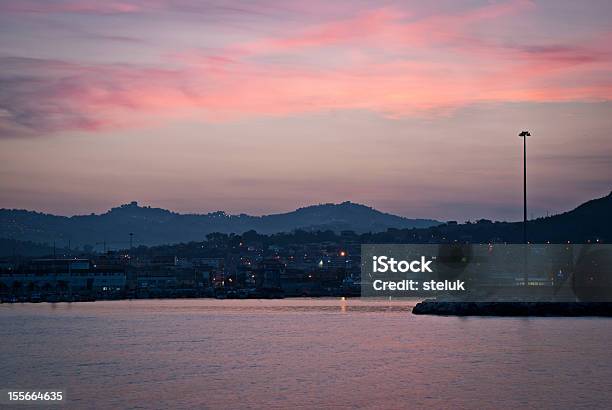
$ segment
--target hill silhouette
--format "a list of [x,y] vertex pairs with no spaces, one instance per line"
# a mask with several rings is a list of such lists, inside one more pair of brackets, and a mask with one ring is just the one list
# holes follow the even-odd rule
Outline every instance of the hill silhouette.
[[[0,210],[0,255],[23,254],[50,254],[52,249],[49,245],[56,241],[58,249],[66,248],[69,239],[72,247],[98,244],[97,249],[101,249],[101,242],[106,240],[109,248],[129,248],[128,232],[135,232],[135,245],[166,245],[205,240],[206,234],[215,232],[240,234],[249,231],[256,231],[266,243],[284,243],[328,241],[342,241],[337,234],[342,230],[352,230],[362,234],[354,239],[362,243],[440,243],[456,241],[476,243],[499,242],[522,243],[522,222],[494,222],[484,219],[462,224],[440,223],[433,220],[410,219],[384,213],[363,205],[345,202],[340,204],[327,204],[304,207],[288,213],[262,216],[230,215],[223,212],[215,212],[203,215],[193,214],[181,214],[158,208],[142,207],[135,203],[126,204],[99,215],[65,217],[20,210]],[[612,192],[607,196],[589,201],[568,212],[528,221],[528,237],[531,243],[559,243],[612,242]]]
[[158,245],[203,240],[208,233],[215,232],[239,234],[251,230],[266,234],[291,231],[298,229],[310,231],[321,230],[367,232],[378,232],[393,228],[422,228],[440,224],[438,221],[426,219],[411,219],[381,212],[367,206],[350,202],[317,205],[300,208],[292,212],[260,216],[254,216],[243,214],[231,215],[221,211],[204,214],[180,214],[165,209],[139,206],[135,201],[112,209],[105,213],[67,217],[22,210],[0,209],[0,238],[8,238],[21,241],[31,241],[49,244],[55,242],[64,246],[69,240],[72,246],[95,245],[105,242],[114,248],[129,246],[129,233],[134,233],[134,244],[143,245]]
[[[607,196],[589,201],[568,212],[528,221],[527,229],[529,243],[566,243],[567,241],[581,243],[598,241],[608,243],[612,242],[612,192]],[[495,222],[482,219],[477,221],[463,224],[446,224],[419,230],[393,230],[383,233],[374,234],[366,241],[385,243],[418,243],[458,241],[476,243],[498,242],[519,243],[523,241],[522,230],[523,226],[522,222]]]

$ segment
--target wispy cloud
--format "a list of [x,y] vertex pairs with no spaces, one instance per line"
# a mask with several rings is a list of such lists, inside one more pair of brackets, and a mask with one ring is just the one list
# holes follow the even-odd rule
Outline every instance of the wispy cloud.
[[56,60],[10,57],[0,58],[0,64],[3,68],[0,77],[0,136],[15,136],[42,135],[59,131],[74,130],[96,131],[117,127],[142,125],[148,116],[156,114],[166,118],[197,103],[189,94],[187,83],[182,81],[181,71],[120,65],[88,65]]
[[141,10],[141,6],[138,2],[122,1],[114,1],[102,2],[87,0],[65,0],[53,1],[25,0],[17,2],[6,0],[0,3],[0,10],[5,12],[20,13],[89,13],[98,14],[121,13],[129,13]]
[[[352,16],[314,24],[306,23],[295,28],[282,26],[277,33],[246,41],[230,41],[216,49],[160,50],[160,55],[169,56],[156,67],[133,62],[107,64],[5,56],[0,59],[0,136],[42,135],[73,130],[95,131],[117,127],[134,127],[178,117],[199,118],[206,121],[221,121],[248,116],[279,116],[331,110],[371,110],[390,117],[447,115],[457,108],[476,103],[519,101],[538,102],[608,100],[612,95],[612,58],[608,32],[593,35],[588,44],[578,40],[555,43],[506,38],[491,38],[473,28],[532,12],[536,6],[530,1],[519,0],[492,4],[459,12],[434,14],[421,18],[406,10],[390,7],[361,11]],[[62,13],[80,12],[105,13],[140,13],[146,6],[140,2],[109,2],[66,1],[55,3],[26,1],[18,3],[0,3],[0,10],[16,12]],[[154,9],[178,7],[187,9],[196,3],[159,1],[147,4]]]

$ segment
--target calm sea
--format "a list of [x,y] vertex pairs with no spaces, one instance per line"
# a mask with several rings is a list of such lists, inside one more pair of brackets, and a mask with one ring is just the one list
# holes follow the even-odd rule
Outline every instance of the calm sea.
[[60,304],[0,304],[0,388],[65,388],[68,408],[344,408],[572,408],[610,408],[612,404],[612,320],[601,318],[466,318],[413,316],[410,311],[415,302],[401,302],[325,299],[245,300],[150,300]]

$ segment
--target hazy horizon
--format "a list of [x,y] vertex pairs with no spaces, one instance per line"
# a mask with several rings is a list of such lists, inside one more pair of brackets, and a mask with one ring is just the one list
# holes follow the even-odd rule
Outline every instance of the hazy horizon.
[[[291,209],[283,210],[276,212],[262,213],[228,212],[222,209],[215,209],[203,211],[194,210],[192,211],[179,211],[141,202],[142,201],[133,200],[123,203],[114,205],[109,208],[95,212],[86,212],[67,214],[56,213],[24,208],[0,208],[0,210],[22,210],[47,213],[51,215],[68,217],[77,216],[101,215],[114,209],[136,202],[139,207],[146,208],[161,209],[183,215],[205,215],[211,213],[222,211],[232,216],[237,216],[241,214],[258,217],[289,213],[302,208],[327,205],[340,205],[345,202],[349,202],[356,205],[362,205],[384,213],[411,219],[427,219],[436,220],[440,222],[446,222],[453,219],[438,217],[425,217],[396,214],[377,208],[365,203],[360,203],[349,200],[333,203],[330,202],[301,205]],[[608,195],[612,195],[612,190],[609,193],[598,197],[588,199],[569,209],[558,212],[535,216],[529,216],[529,219],[534,219],[543,216],[553,216],[557,214],[573,210],[576,207],[591,200],[600,199]],[[457,220],[458,224],[471,220],[482,219],[478,217],[471,219],[461,219]],[[518,220],[499,220],[502,222],[521,222]]]
[[463,221],[469,219],[518,220],[522,219],[522,143],[517,133],[528,128],[529,217],[564,212],[586,201],[607,195],[612,188],[612,31],[609,27],[612,3],[605,1],[444,1],[433,3],[394,1],[311,2],[266,0],[254,1],[137,0],[106,3],[83,0],[0,2],[0,207],[34,210],[62,215],[98,213],[131,201],[180,212],[205,213],[218,210],[255,215],[287,212],[303,206],[348,200],[403,217]]

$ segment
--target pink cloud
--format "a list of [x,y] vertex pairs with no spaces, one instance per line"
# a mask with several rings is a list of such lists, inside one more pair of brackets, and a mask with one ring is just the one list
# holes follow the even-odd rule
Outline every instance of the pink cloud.
[[105,2],[85,0],[69,0],[51,1],[29,0],[22,0],[17,2],[9,1],[4,1],[0,2],[0,10],[5,12],[20,13],[86,13],[99,14],[122,13],[133,13],[142,9],[136,2],[122,1],[109,1]]
[[530,0],[515,0],[509,2],[493,4],[458,14],[436,15],[420,20],[411,20],[412,15],[408,12],[394,8],[383,8],[362,12],[355,16],[336,21],[326,22],[306,29],[299,33],[279,38],[265,38],[233,46],[228,49],[235,55],[267,54],[285,52],[296,52],[302,49],[343,45],[350,45],[362,47],[374,46],[383,48],[413,45],[427,46],[451,41],[455,43],[465,41],[465,28],[480,21],[494,19],[509,15],[516,14],[534,7]]
[[145,117],[156,115],[167,119],[194,105],[195,101],[189,94],[187,81],[182,80],[183,71],[178,71],[118,65],[86,65],[54,60],[19,58],[0,58],[0,64],[3,68],[0,83],[0,135],[36,135],[76,129],[92,131],[143,124]]
[[83,64],[44,59],[3,58],[0,79],[0,135],[36,135],[71,130],[92,131],[117,127],[140,126],[172,118],[195,117],[208,121],[225,120],[246,116],[277,116],[329,110],[371,110],[390,117],[446,115],[456,108],[476,103],[516,102],[581,101],[611,98],[612,82],[594,74],[612,71],[611,51],[606,33],[594,37],[589,44],[526,44],[491,40],[472,32],[472,26],[486,20],[495,20],[532,10],[534,6],[530,1],[513,1],[490,5],[456,14],[439,14],[419,19],[406,12],[387,8],[360,13],[353,17],[292,30],[286,34],[233,44],[209,54],[192,51],[175,53],[170,69],[130,64]]

